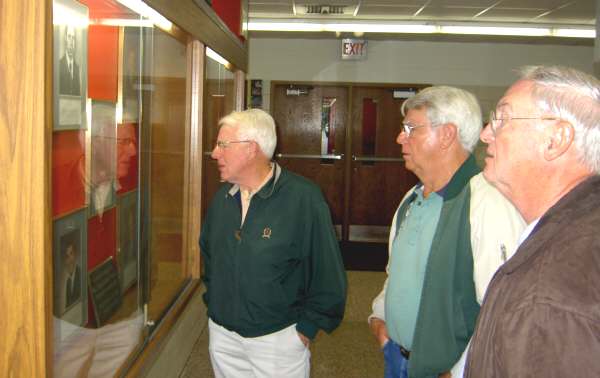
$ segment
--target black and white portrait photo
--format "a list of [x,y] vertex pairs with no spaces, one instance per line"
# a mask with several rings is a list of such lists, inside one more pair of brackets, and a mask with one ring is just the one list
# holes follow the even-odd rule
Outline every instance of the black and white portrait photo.
[[77,39],[74,26],[70,25],[66,25],[64,28],[63,41],[63,49],[64,53],[60,59],[59,64],[59,94],[64,95],[68,95],[81,96],[80,66],[76,58]]
[[55,107],[54,130],[64,130],[83,129],[87,126],[85,114],[87,91],[87,70],[88,66],[87,41],[88,36],[89,12],[86,6],[75,0],[54,0],[53,5],[55,13],[53,37],[54,43],[54,99]]

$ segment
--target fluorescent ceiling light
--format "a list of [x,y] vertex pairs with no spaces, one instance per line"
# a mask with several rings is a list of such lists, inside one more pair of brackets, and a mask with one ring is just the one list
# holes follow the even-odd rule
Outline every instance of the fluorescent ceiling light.
[[150,20],[146,19],[93,19],[89,21],[93,24],[109,26],[114,26],[135,27],[153,27],[154,23]]
[[560,37],[566,37],[587,38],[596,38],[596,31],[593,29],[583,29],[561,28],[556,28],[552,30],[553,36]]
[[156,25],[165,30],[169,31],[172,27],[172,23],[163,16],[157,12],[149,6],[140,0],[116,0],[120,3],[140,15],[149,19]]
[[491,35],[514,36],[546,36],[550,35],[550,28],[520,27],[506,27],[484,26],[457,26],[449,25],[440,27],[440,32],[444,34],[458,34],[481,35]]
[[227,67],[230,67],[230,63],[209,47],[206,47],[206,56],[207,56],[217,62]]
[[544,25],[537,26],[511,25],[489,25],[482,24],[458,25],[428,23],[376,22],[336,22],[285,20],[256,19],[248,21],[248,31],[311,32],[333,32],[390,33],[431,34],[435,33],[444,34],[457,34],[480,35],[554,37],[595,38],[595,30],[590,28],[554,28]]
[[305,32],[362,32],[385,33],[436,33],[437,27],[433,25],[417,24],[404,24],[396,23],[392,24],[386,23],[329,23],[307,22],[282,22],[260,21],[250,21],[247,28],[251,31],[282,31]]
[[53,7],[53,25],[71,25],[75,27],[86,27],[90,24],[88,18],[83,15],[79,12],[74,11],[68,7],[60,3],[54,2]]

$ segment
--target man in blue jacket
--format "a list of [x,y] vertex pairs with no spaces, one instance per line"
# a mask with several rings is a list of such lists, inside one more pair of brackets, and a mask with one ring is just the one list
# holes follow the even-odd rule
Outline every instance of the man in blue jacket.
[[321,328],[330,333],[340,324],[344,312],[347,284],[338,244],[332,224],[329,209],[319,188],[309,180],[288,171],[271,161],[276,143],[275,123],[270,115],[262,110],[253,109],[241,112],[233,112],[219,121],[220,128],[212,157],[217,161],[221,179],[226,182],[214,196],[203,224],[200,241],[203,264],[203,280],[207,290],[204,296],[209,318],[209,352],[216,377],[308,377],[310,370],[309,343]]

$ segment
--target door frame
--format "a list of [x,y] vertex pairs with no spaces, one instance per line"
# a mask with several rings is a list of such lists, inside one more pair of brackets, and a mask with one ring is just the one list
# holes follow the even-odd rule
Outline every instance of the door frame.
[[351,126],[353,110],[353,102],[354,88],[358,87],[381,88],[385,89],[398,88],[414,88],[419,91],[432,85],[430,84],[404,83],[393,83],[331,82],[313,81],[273,80],[270,84],[270,113],[274,114],[275,87],[279,85],[312,86],[326,86],[347,87],[348,93],[347,104],[347,113],[345,121],[345,133],[344,160],[343,207],[341,240],[345,242],[349,242],[350,212],[350,203],[352,194],[351,185],[352,166],[353,162],[352,157],[352,150],[353,140],[352,138],[353,130]]

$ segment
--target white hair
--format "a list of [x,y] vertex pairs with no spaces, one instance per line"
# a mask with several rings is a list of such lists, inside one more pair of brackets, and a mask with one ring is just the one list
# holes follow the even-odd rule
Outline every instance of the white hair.
[[521,79],[533,81],[534,85],[532,97],[541,111],[550,113],[571,123],[575,130],[574,144],[579,154],[579,160],[596,174],[600,174],[600,81],[592,76],[568,67],[556,66],[528,66],[521,69]]
[[403,116],[409,109],[419,109],[424,108],[428,118],[432,126],[436,126],[450,123],[455,125],[458,131],[459,141],[464,150],[471,152],[477,144],[482,126],[482,118],[480,106],[475,96],[471,93],[465,90],[453,87],[445,86],[432,86],[424,89],[404,102],[401,109]]
[[265,111],[258,109],[251,109],[243,111],[235,111],[224,117],[219,122],[219,127],[226,126],[237,128],[237,137],[241,140],[251,140],[256,142],[265,156],[271,160],[277,143],[276,128],[275,123],[272,117]]

